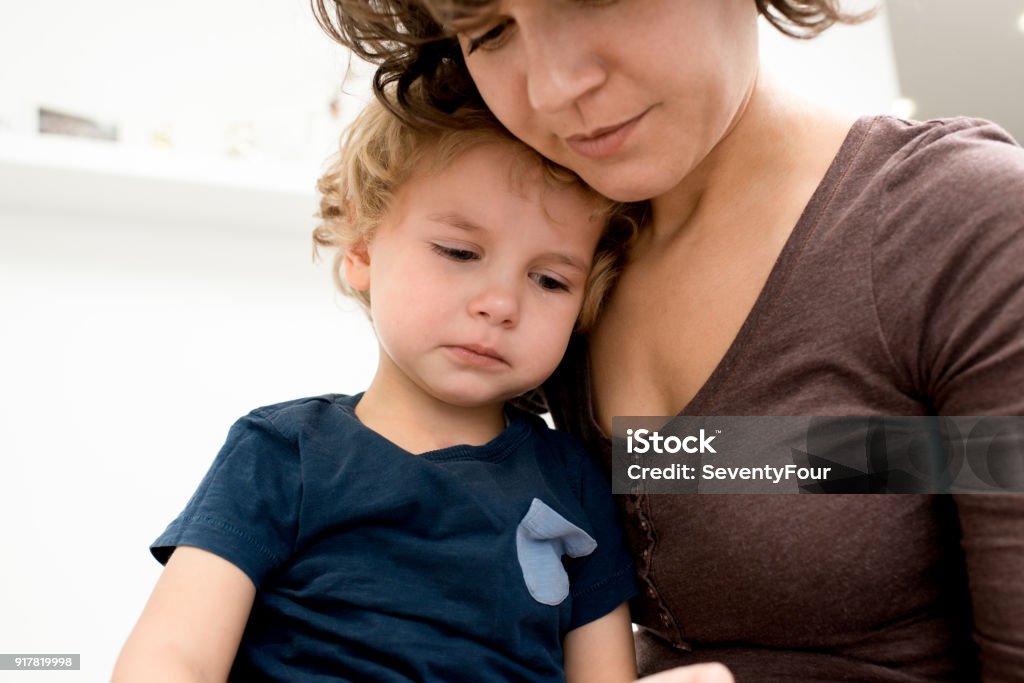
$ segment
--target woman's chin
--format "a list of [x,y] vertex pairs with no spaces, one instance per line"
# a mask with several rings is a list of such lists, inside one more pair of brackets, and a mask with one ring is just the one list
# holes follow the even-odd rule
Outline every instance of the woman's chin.
[[633,168],[617,165],[610,165],[606,168],[596,168],[591,165],[573,169],[588,185],[601,194],[610,199],[621,202],[635,202],[653,199],[669,192],[682,180],[677,174],[657,173],[647,165],[638,163]]
[[630,203],[650,200],[658,197],[668,192],[674,187],[676,183],[624,182],[620,179],[602,183],[600,179],[591,180],[584,177],[585,182],[602,195],[617,202]]

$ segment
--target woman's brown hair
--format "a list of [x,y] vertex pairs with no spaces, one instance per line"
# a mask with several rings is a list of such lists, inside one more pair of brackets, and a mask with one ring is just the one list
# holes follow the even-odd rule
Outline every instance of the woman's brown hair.
[[[474,16],[497,0],[310,0],[319,24],[330,36],[365,60],[379,65],[373,80],[373,87],[380,100],[408,125],[452,127],[451,113],[457,110],[487,109],[468,73],[458,41],[448,27],[455,18]],[[759,12],[781,32],[796,38],[812,38],[837,23],[855,23],[871,16],[873,12],[851,14],[842,11],[839,0],[754,0]]]

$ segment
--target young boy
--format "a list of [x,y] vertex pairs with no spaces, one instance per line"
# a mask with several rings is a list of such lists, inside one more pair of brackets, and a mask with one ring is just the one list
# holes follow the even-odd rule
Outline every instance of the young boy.
[[541,384],[558,365],[573,329],[590,324],[625,246],[606,225],[623,225],[619,209],[491,124],[476,120],[468,130],[415,131],[373,103],[349,132],[340,158],[320,182],[322,223],[313,235],[317,246],[337,249],[335,274],[340,286],[366,305],[380,343],[379,368],[364,394],[319,396],[260,408],[236,422],[215,462],[185,509],[150,549],[166,567],[118,662],[114,680],[439,681],[631,681],[635,676],[631,630],[625,602],[634,592],[633,570],[616,522],[609,488],[594,463],[574,441],[506,403]]

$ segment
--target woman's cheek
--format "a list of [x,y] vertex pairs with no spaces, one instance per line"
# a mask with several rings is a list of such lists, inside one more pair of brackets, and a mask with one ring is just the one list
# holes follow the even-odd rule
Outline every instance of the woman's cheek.
[[[498,64],[489,64],[485,66],[473,65],[474,59],[469,59],[467,65],[468,71],[488,109],[516,137],[530,144],[527,122],[531,119],[530,108],[524,79],[514,76],[514,69],[503,66],[509,59],[502,59]],[[499,61],[494,56],[484,56],[493,63]]]

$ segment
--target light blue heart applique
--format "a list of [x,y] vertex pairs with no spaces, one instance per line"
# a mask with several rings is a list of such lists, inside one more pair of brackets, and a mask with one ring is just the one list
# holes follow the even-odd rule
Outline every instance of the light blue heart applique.
[[581,557],[591,554],[597,547],[596,541],[584,531],[571,523],[539,499],[534,498],[528,511],[518,526],[516,538],[518,560],[529,592],[534,599],[545,605],[557,605],[563,602],[569,593],[569,579],[561,560],[562,556]]

